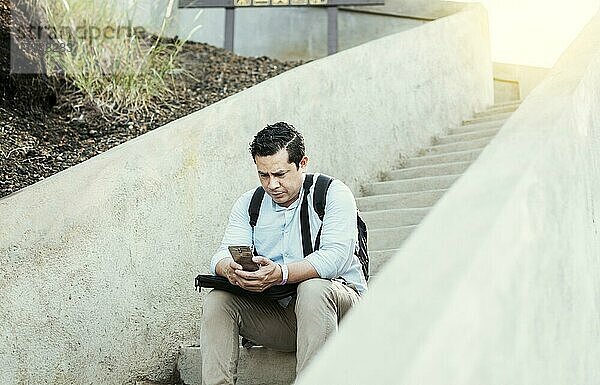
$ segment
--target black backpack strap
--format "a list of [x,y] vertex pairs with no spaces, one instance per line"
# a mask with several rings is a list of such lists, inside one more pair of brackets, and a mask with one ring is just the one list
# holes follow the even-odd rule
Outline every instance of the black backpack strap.
[[313,182],[313,174],[306,174],[303,186],[304,190],[303,198],[301,206],[300,217],[301,230],[302,238],[303,249],[303,253],[305,257],[313,252],[311,236],[310,231],[310,226],[308,210],[308,204],[307,197]]
[[250,224],[253,229],[256,225],[259,215],[262,202],[265,192],[262,186],[258,186],[254,192],[249,206],[248,213],[249,211]]
[[320,174],[317,178],[315,185],[314,193],[313,198],[313,204],[314,208],[318,215],[320,220],[322,221],[324,216],[326,204],[326,198],[328,189],[333,180],[333,178],[323,174]]
[[[265,191],[262,186],[258,186],[254,192],[250,203],[248,211],[250,220],[249,220],[252,230],[252,245],[254,246],[254,229],[257,223],[263,198],[265,193]],[[257,255],[256,249],[254,248],[254,254]]]
[[[314,208],[318,215],[320,220],[323,221],[325,211],[326,203],[326,198],[329,187],[333,181],[333,178],[323,174],[320,174],[317,178],[314,191],[313,198],[313,204]],[[321,225],[318,232],[315,243],[315,250],[318,250],[320,245],[320,238],[322,229],[322,225]]]

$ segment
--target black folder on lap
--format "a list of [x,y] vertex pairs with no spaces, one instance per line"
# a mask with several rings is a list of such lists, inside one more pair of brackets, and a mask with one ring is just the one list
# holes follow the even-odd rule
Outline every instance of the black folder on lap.
[[251,292],[232,284],[225,277],[210,275],[198,275],[195,280],[195,288],[199,291],[203,288],[207,289],[212,288],[227,291],[237,295],[267,298],[277,300],[285,298],[296,294],[298,284],[275,285],[262,292]]

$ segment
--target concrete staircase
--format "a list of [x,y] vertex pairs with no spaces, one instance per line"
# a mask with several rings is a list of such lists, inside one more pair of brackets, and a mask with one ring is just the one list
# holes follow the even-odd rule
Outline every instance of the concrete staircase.
[[[403,162],[402,168],[385,173],[381,181],[363,186],[363,197],[357,198],[357,204],[369,230],[370,273],[375,278],[383,265],[399,250],[403,242],[414,230],[435,204],[452,185],[459,178],[496,134],[504,123],[519,106],[519,102],[495,105],[483,112],[475,114],[473,118],[463,122],[462,126],[450,129],[447,135],[434,138],[431,146],[420,151],[418,155]],[[281,353],[258,347],[247,349],[240,346],[240,358],[238,368],[239,384],[260,384],[281,385],[290,384],[295,378],[295,355],[291,353]],[[200,364],[201,360],[199,347],[186,345],[181,347],[178,367],[182,382],[186,385],[196,385],[201,383]]]
[[383,265],[396,253],[403,242],[414,230],[434,205],[479,155],[483,149],[493,138],[504,123],[519,106],[519,101],[492,106],[485,111],[475,114],[473,118],[465,121],[460,127],[450,129],[447,135],[433,138],[431,146],[420,151],[417,156],[407,159],[400,169],[394,170],[384,174],[381,181],[363,186],[363,197],[357,198],[357,204],[363,218],[369,229],[369,241],[370,270],[372,275],[376,276]]

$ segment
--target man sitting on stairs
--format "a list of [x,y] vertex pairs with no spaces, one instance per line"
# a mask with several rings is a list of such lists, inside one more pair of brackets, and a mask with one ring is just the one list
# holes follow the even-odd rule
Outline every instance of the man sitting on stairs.
[[[302,135],[290,124],[280,122],[266,127],[256,134],[249,148],[256,166],[261,186],[266,192],[260,206],[260,214],[253,233],[248,210],[255,189],[245,192],[233,206],[221,245],[211,261],[212,272],[249,291],[261,292],[272,286],[299,282],[296,295],[278,301],[258,296],[240,296],[221,290],[212,290],[204,300],[201,332],[202,380],[204,384],[233,384],[237,379],[237,365],[239,350],[239,335],[260,345],[279,351],[296,352],[297,363],[296,372],[300,372],[333,331],[337,330],[338,322],[367,289],[360,263],[354,252],[357,239],[356,204],[353,194],[345,184],[335,178],[328,189],[324,216],[322,223],[313,207],[314,184],[310,186],[307,198],[311,239],[313,246],[320,228],[320,247],[304,258],[301,228],[301,205],[304,195],[304,183],[308,160]],[[230,256],[228,245],[253,245],[257,255],[252,260],[260,266],[256,272],[245,271]]]

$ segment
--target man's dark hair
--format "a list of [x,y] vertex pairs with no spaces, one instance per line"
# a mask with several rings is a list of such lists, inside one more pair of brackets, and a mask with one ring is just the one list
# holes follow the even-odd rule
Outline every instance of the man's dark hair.
[[268,125],[256,134],[253,140],[250,144],[249,150],[255,163],[256,163],[255,156],[267,156],[274,155],[282,149],[286,149],[289,157],[288,162],[295,163],[298,169],[301,160],[305,155],[305,149],[303,136],[290,124],[283,122],[278,122],[273,124]]

